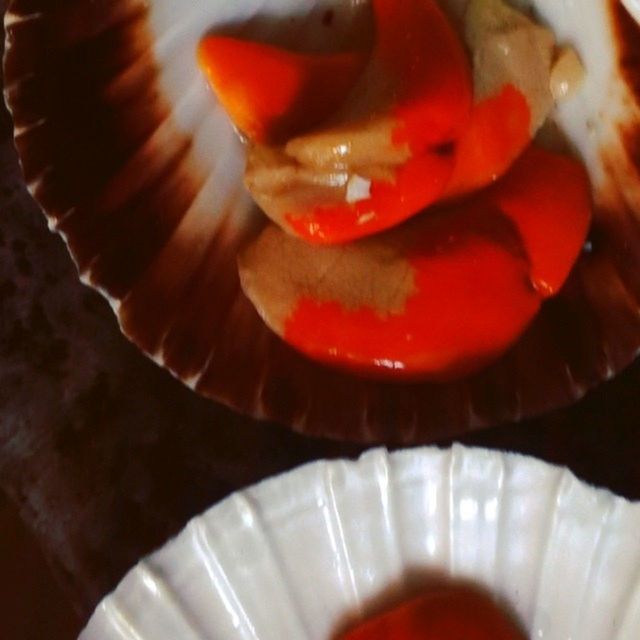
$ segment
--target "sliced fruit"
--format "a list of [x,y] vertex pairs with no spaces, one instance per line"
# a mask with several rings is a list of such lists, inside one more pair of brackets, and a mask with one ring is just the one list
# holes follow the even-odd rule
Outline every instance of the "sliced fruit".
[[555,40],[553,33],[522,12],[513,8],[502,0],[470,0],[465,15],[465,37],[473,59],[475,103],[468,127],[458,141],[455,170],[444,197],[452,197],[473,192],[494,182],[507,172],[513,163],[528,146],[553,109],[552,76],[554,72]]
[[338,110],[362,72],[368,57],[367,52],[352,52],[327,55],[300,54],[272,46],[223,36],[207,36],[201,41],[198,51],[199,62],[220,102],[237,128],[252,141],[263,143],[278,143],[319,124]]
[[[370,167],[358,174],[351,174],[338,170],[315,170],[280,162],[280,158],[276,158],[276,165],[260,164],[255,161],[257,154],[251,154],[245,179],[259,206],[289,232],[315,244],[337,244],[373,234],[398,224],[440,197],[454,167],[454,157],[450,150],[443,153],[427,153],[411,159],[400,165]],[[287,182],[281,181],[282,171],[292,179]],[[258,191],[257,185],[261,181],[266,187]]]
[[524,640],[526,636],[508,616],[500,610],[491,598],[482,592],[468,587],[450,587],[430,591],[370,620],[366,621],[347,633],[340,636],[338,640]]
[[498,356],[522,333],[539,308],[540,299],[528,281],[528,263],[512,225],[496,211],[465,208],[415,218],[395,230],[345,245],[314,247],[271,225],[240,258],[240,271],[243,287],[270,327],[294,347],[315,359],[368,374],[443,379],[460,376],[482,367]]
[[544,298],[556,292],[566,279],[584,241],[590,218],[589,182],[582,167],[575,161],[533,147],[515,165],[511,174],[490,189],[452,205],[420,215],[393,230],[343,245],[313,246],[270,225],[238,260],[243,288],[269,326],[295,348],[317,360],[370,375],[445,380],[473,373],[496,359],[514,343],[535,316]]
[[555,54],[555,36],[549,29],[540,25],[522,11],[515,9],[503,0],[469,0],[465,18],[465,38],[473,58],[474,80],[474,91],[477,104],[498,95],[506,85],[511,85],[518,89],[526,99],[531,113],[530,124],[532,135],[543,124],[554,104],[551,88],[551,76]]
[[[290,232],[317,243],[337,243],[364,236],[397,224],[439,198],[448,184],[455,162],[455,141],[465,128],[470,113],[472,97],[470,70],[462,44],[436,2],[432,0],[373,0],[376,25],[376,40],[370,64],[342,110],[335,116],[335,125],[293,139],[277,153],[269,154],[259,147],[250,150],[245,182],[260,207],[273,219]],[[297,175],[296,187],[292,190],[284,189],[280,178],[284,172]],[[319,180],[324,188],[317,190]],[[272,162],[261,161],[268,156]],[[334,178],[329,183],[327,173]]]
[[523,94],[512,85],[506,84],[497,95],[483,100],[474,106],[468,127],[457,142],[455,168],[443,197],[450,198],[470,193],[494,182],[504,174],[531,142],[530,113],[529,105]]

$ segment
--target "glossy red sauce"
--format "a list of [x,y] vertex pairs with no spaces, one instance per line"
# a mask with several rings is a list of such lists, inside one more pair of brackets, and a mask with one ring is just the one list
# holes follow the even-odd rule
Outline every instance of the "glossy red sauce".
[[286,220],[296,235],[316,243],[331,243],[352,240],[356,232],[358,237],[381,231],[404,220],[438,200],[460,196],[484,187],[502,177],[530,143],[530,111],[526,97],[512,85],[507,85],[497,96],[484,100],[474,107],[467,125],[455,143],[410,160],[397,170],[394,183],[372,181],[370,198],[350,205],[328,206],[316,206],[311,215],[290,214]]
[[544,298],[554,293],[564,282],[577,257],[588,230],[591,207],[589,182],[583,168],[576,161],[532,147],[515,165],[512,173],[493,188],[460,203],[440,214],[432,213],[412,223],[416,241],[406,257],[414,272],[415,289],[402,313],[382,316],[371,308],[345,309],[339,301],[320,301],[302,297],[286,323],[284,337],[291,344],[313,358],[369,374],[427,378],[443,380],[460,376],[482,368],[503,353],[522,333],[536,314]]
[[[347,310],[338,301],[321,302],[308,298],[301,299],[286,325],[284,338],[290,343],[313,358],[371,374],[386,372],[398,376],[443,379],[460,376],[489,363],[507,348],[523,331],[539,309],[540,299],[529,283],[527,259],[476,227],[476,212],[462,211],[426,220],[417,234],[412,256],[407,258],[414,272],[415,292],[406,302],[403,313],[384,317],[369,308]],[[495,215],[498,227],[506,222]]]
[[499,608],[489,596],[478,591],[466,588],[449,587],[429,592],[420,597],[405,603],[390,611],[365,622],[343,635],[335,640],[526,640],[526,636],[509,616]]
[[[383,314],[372,308],[346,308],[340,300],[299,299],[284,327],[284,340],[315,359],[372,375],[446,380],[474,372],[498,357],[525,331],[544,299],[560,290],[578,256],[589,227],[591,207],[589,180],[583,167],[576,161],[531,147],[518,159],[530,142],[531,112],[524,94],[509,84],[498,94],[473,106],[470,66],[460,40],[435,0],[373,0],[377,39],[371,54],[381,87],[386,87],[372,106],[372,117],[391,115],[396,124],[390,143],[409,148],[411,158],[393,169],[392,179],[371,181],[369,197],[356,202],[304,204],[305,209],[283,215],[290,231],[312,243],[342,243],[396,226],[435,202],[465,197],[441,213],[427,212],[415,226],[415,241],[404,257],[413,273],[414,287],[401,313]],[[203,43],[202,65],[218,75],[217,83],[239,117],[253,118],[255,140],[281,135],[280,126],[298,126],[320,104],[322,113],[343,99],[357,76],[363,59],[354,54],[314,57],[281,52],[277,49],[219,38]],[[331,90],[332,76],[342,70],[343,81]]]
[[300,237],[314,243],[325,243],[330,244],[348,241],[392,227],[411,216],[439,198],[454,168],[455,156],[451,150],[442,154],[428,153],[412,159],[396,170],[394,182],[373,181],[371,187],[371,197],[352,204],[342,204],[331,206],[314,206],[310,212],[291,214],[286,216],[288,224],[293,232]]
[[531,280],[538,291],[544,298],[557,293],[564,283],[577,259],[587,235],[591,220],[592,202],[590,181],[584,166],[574,159],[531,146],[499,184],[490,190],[488,196],[510,219],[518,229],[531,264]]
[[498,95],[486,99],[475,105],[466,129],[457,141],[456,148],[456,164],[444,196],[451,197],[466,194],[490,184],[503,175],[531,142],[530,126],[531,118],[529,105],[523,94],[514,85],[506,85]]
[[395,83],[391,113],[399,124],[393,135],[394,144],[408,143],[415,157],[429,150],[438,154],[437,147],[456,140],[466,126],[472,108],[473,88],[470,65],[461,41],[435,0],[373,0],[376,19],[376,46],[373,54],[387,76],[383,81]]
[[309,241],[319,243],[335,243],[348,241],[394,226],[440,198],[450,179],[455,164],[454,143],[466,126],[472,107],[472,82],[469,64],[461,42],[436,2],[432,0],[373,0],[376,22],[376,45],[372,55],[380,70],[379,82],[394,87],[386,97],[392,104],[384,105],[384,111],[392,115],[397,124],[392,136],[394,145],[408,145],[413,157],[396,170],[392,181],[372,181],[369,198],[353,203],[325,205],[319,203],[307,210],[287,212],[284,217],[293,232]]
[[281,142],[320,123],[339,108],[366,64],[368,56],[366,51],[323,55],[299,54],[268,45],[219,36],[208,36],[203,39],[198,50],[199,61],[220,101],[235,124],[250,140],[263,143]]

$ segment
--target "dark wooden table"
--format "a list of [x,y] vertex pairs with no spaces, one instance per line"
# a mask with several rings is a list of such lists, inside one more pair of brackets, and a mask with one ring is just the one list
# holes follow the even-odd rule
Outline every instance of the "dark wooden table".
[[[49,233],[42,215],[22,183],[12,143],[10,118],[1,112],[0,127],[0,485],[16,504],[76,606],[84,617],[138,559],[181,529],[188,519],[238,488],[319,457],[356,456],[361,450],[357,446],[305,439],[275,425],[259,424],[198,397],[145,358],[120,335],[113,313],[100,296],[82,285],[60,239]],[[602,386],[575,407],[518,425],[506,425],[460,438],[464,443],[520,451],[571,467],[581,478],[631,498],[640,499],[640,362],[610,383]]]

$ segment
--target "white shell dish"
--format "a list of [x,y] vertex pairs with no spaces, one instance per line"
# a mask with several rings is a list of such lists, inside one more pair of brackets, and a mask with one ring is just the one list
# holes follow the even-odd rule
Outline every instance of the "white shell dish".
[[[639,16],[639,0],[512,0],[519,6],[532,6],[541,21],[550,24],[560,42],[574,45],[588,72],[582,89],[554,114],[591,172],[596,209],[590,241],[563,293],[546,305],[529,331],[501,361],[475,377],[447,384],[395,384],[369,380],[325,368],[292,351],[265,327],[239,288],[236,252],[264,221],[241,184],[245,153],[223,110],[215,102],[197,66],[195,52],[199,39],[208,31],[230,32],[309,49],[340,46],[367,17],[368,1],[359,0],[10,0],[6,16],[5,95],[15,121],[15,140],[29,188],[46,213],[51,227],[65,239],[83,280],[104,293],[111,302],[124,333],[148,355],[200,393],[255,416],[278,421],[310,435],[362,441],[423,442],[508,420],[516,420],[573,402],[594,385],[613,376],[637,356],[640,342],[640,29],[628,10]],[[467,0],[440,0],[457,12]]]
[[584,485],[565,470],[520,456],[456,447],[451,450],[418,449],[389,454],[377,449],[358,460],[314,463],[234,495],[192,521],[176,539],[132,569],[115,592],[100,604],[80,640],[329,640],[335,633],[421,582],[427,576],[437,573],[474,581],[484,586],[517,615],[533,640],[637,640],[640,636],[640,506]]

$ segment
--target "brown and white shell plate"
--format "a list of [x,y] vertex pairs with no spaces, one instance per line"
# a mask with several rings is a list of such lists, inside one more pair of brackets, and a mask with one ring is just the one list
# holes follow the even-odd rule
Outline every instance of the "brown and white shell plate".
[[[505,421],[518,419],[573,402],[594,385],[613,376],[635,358],[640,347],[640,31],[638,0],[537,0],[513,4],[533,7],[540,20],[551,25],[561,43],[570,43],[578,50],[588,73],[581,90],[553,115],[589,169],[594,187],[595,217],[588,243],[564,291],[547,304],[529,331],[501,361],[477,376],[454,383],[385,383],[340,373],[309,361],[286,346],[266,328],[239,288],[236,253],[264,222],[242,186],[243,147],[196,66],[195,49],[201,36],[212,29],[315,50],[345,42],[368,18],[367,2],[355,0],[11,0],[6,16],[5,96],[15,121],[15,140],[29,189],[46,213],[51,228],[65,239],[84,282],[100,290],[110,300],[125,335],[156,361],[198,392],[257,417],[279,421],[305,434],[357,441],[422,442]],[[453,14],[464,6],[464,0],[446,0]]]

